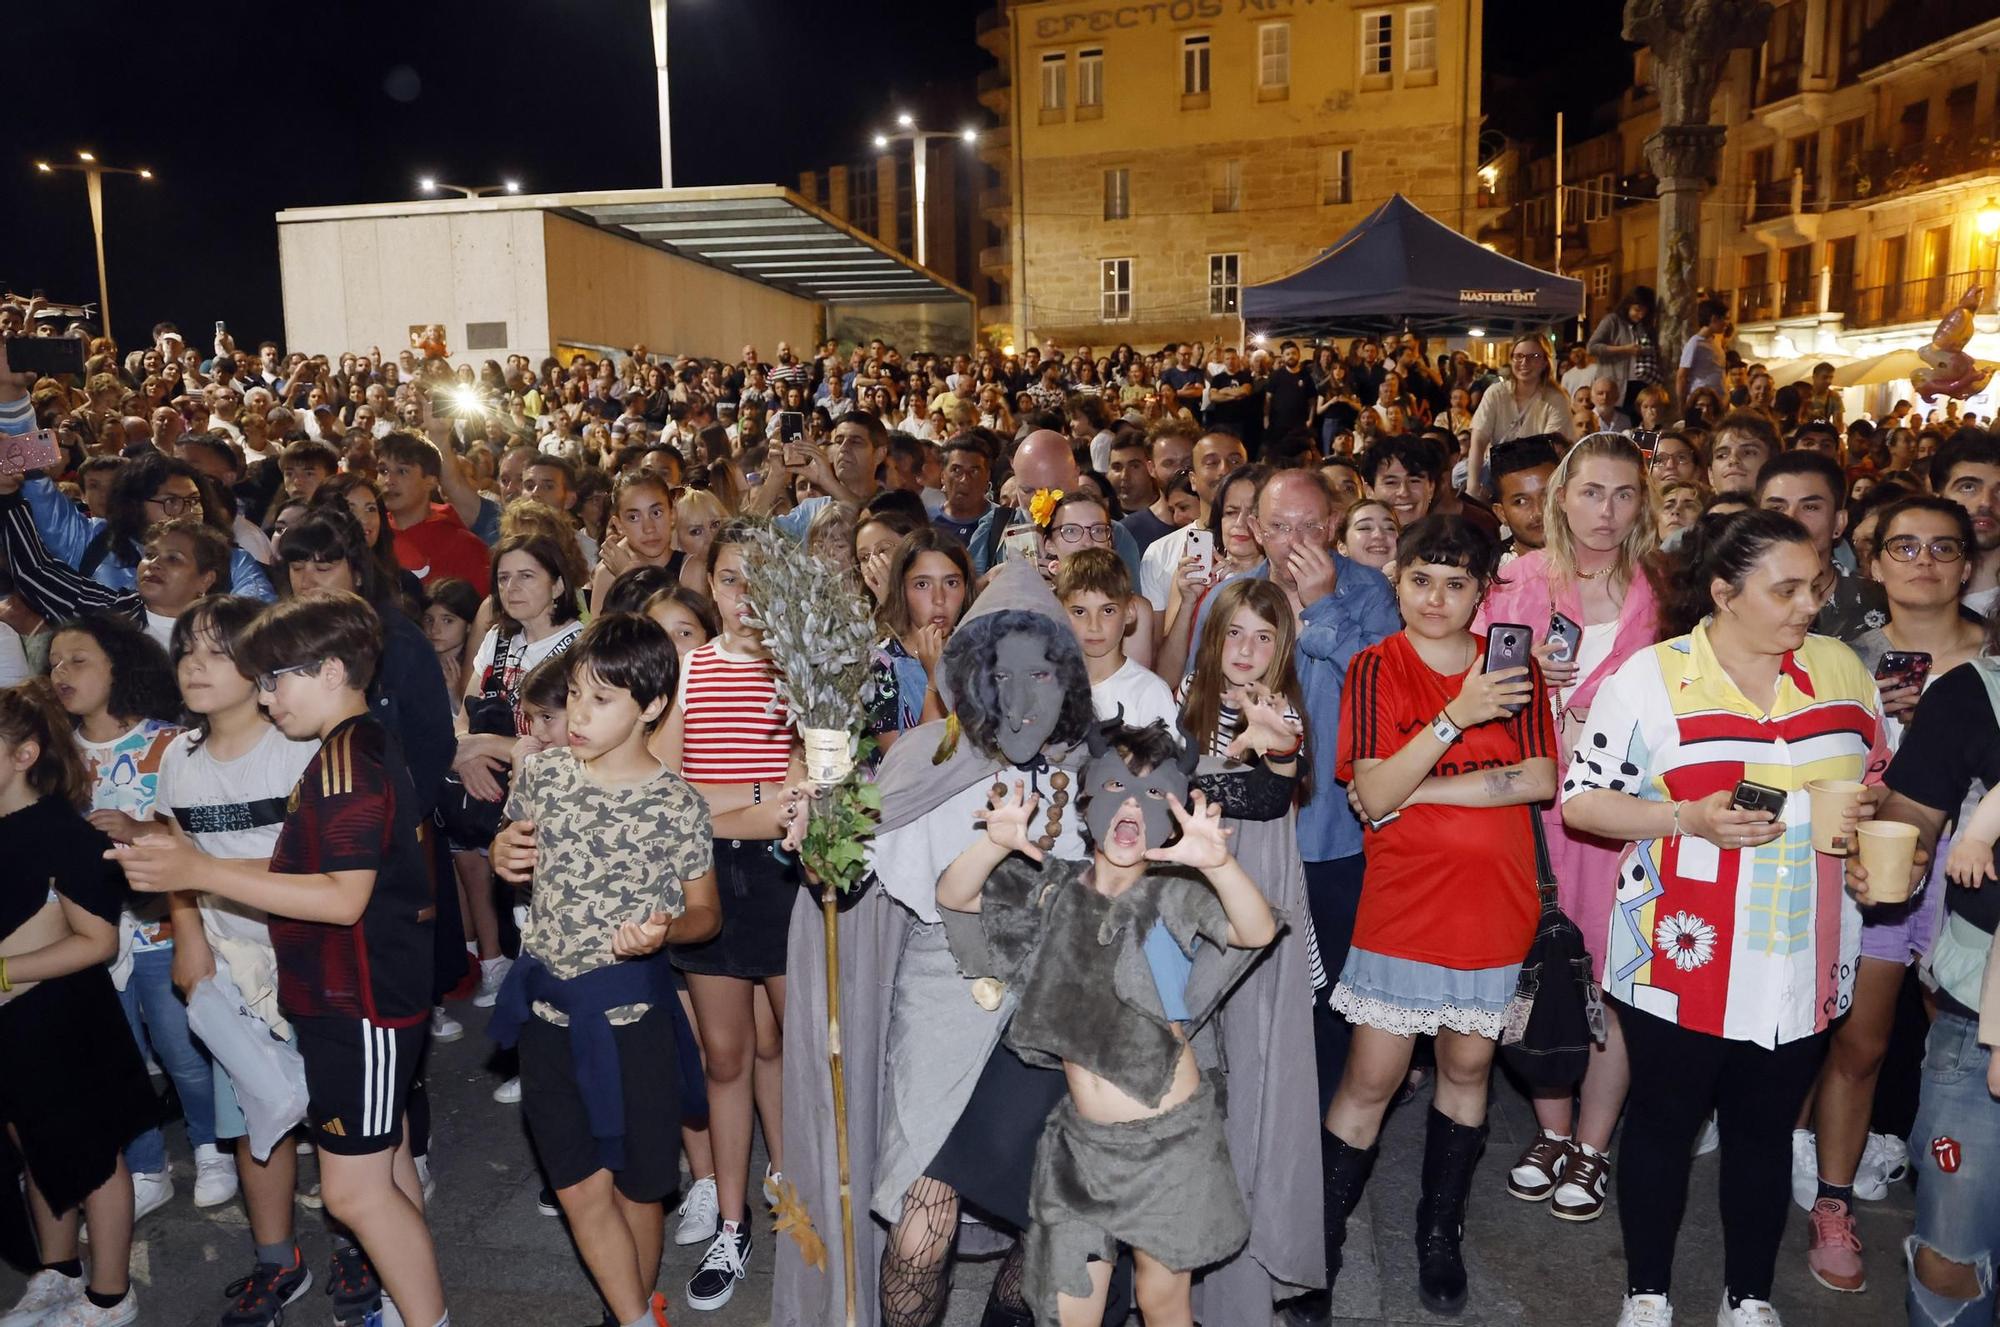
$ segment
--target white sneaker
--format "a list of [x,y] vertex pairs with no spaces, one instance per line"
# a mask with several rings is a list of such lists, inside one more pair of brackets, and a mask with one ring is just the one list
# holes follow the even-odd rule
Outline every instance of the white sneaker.
[[323,1210],[324,1204],[320,1182],[315,1182],[308,1188],[295,1193],[296,1202],[301,1206],[311,1210]]
[[1715,1116],[1712,1112],[1706,1119],[1694,1145],[1692,1156],[1699,1157],[1718,1151],[1720,1144],[1719,1127]]
[[431,1202],[437,1186],[430,1169],[428,1155],[412,1157],[419,1178],[422,1197],[427,1205]]
[[493,1090],[492,1097],[495,1102],[506,1105],[520,1104],[522,1097],[522,1089],[520,1077],[511,1077]]
[[134,1193],[134,1218],[135,1223],[159,1208],[172,1198],[174,1190],[170,1172],[163,1171],[155,1174],[132,1174]]
[[443,1006],[434,1006],[431,1024],[431,1032],[433,1040],[442,1043],[455,1041],[464,1035],[464,1026],[451,1016]]
[[1816,1134],[1808,1129],[1795,1129],[1792,1133],[1791,1190],[1794,1203],[1810,1214],[1818,1196],[1818,1180]]
[[24,1294],[8,1312],[0,1316],[0,1327],[33,1327],[50,1314],[74,1300],[82,1300],[85,1287],[83,1278],[70,1278],[50,1269],[42,1269],[29,1278]]
[[713,1176],[695,1181],[688,1189],[677,1210],[680,1219],[675,1232],[674,1243],[684,1246],[704,1243],[714,1239],[719,1229],[719,1213],[717,1187]]
[[488,960],[480,960],[480,980],[472,1002],[475,1007],[490,1008],[496,1004],[500,989],[513,965],[512,960],[503,956]]
[[35,1327],[123,1327],[136,1321],[138,1316],[136,1290],[130,1287],[118,1304],[109,1308],[100,1308],[82,1296],[66,1303],[38,1321]]
[[1905,1178],[1908,1173],[1908,1146],[1904,1139],[1890,1135],[1869,1133],[1853,1184],[1856,1198],[1869,1201],[1879,1201],[1887,1197],[1889,1186]]
[[1732,1309],[1726,1291],[1717,1319],[1717,1327],[1782,1327],[1781,1319],[1771,1304],[1765,1301],[1746,1298]]
[[239,1181],[234,1157],[225,1153],[215,1143],[195,1147],[196,1179],[193,1196],[194,1205],[198,1208],[211,1208],[228,1202],[238,1195]]
[[1623,1300],[1617,1327],[1672,1327],[1673,1311],[1667,1297],[1659,1295],[1645,1294],[1634,1296],[1628,1296]]
[[767,1164],[761,1186],[761,1190],[767,1209],[775,1209],[780,1201],[783,1178],[782,1172],[775,1171]]

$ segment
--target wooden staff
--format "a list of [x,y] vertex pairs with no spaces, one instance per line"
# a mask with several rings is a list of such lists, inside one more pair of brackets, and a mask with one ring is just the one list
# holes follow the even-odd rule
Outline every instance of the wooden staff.
[[838,896],[834,883],[822,882],[821,903],[825,929],[828,1026],[827,1040],[835,1123],[840,1212],[845,1319],[846,1327],[856,1327],[855,1242],[852,1208],[847,1109],[840,1021],[840,969],[837,930],[838,920]]

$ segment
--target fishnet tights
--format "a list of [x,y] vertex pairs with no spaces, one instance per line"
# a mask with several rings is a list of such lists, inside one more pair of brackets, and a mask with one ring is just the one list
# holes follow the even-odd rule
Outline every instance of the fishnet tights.
[[942,1315],[948,1295],[951,1259],[959,1213],[959,1196],[950,1186],[925,1176],[914,1183],[905,1195],[901,1217],[892,1229],[882,1256],[879,1281],[883,1327],[931,1327]]
[[1025,1239],[1017,1239],[999,1265],[989,1293],[989,1305],[1016,1317],[1025,1318],[1030,1313],[1023,1294]]

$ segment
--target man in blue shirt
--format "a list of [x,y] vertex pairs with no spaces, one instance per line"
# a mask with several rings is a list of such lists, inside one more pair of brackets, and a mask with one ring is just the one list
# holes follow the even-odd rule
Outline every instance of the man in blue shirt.
[[[1297,834],[1318,950],[1327,982],[1338,979],[1350,946],[1363,878],[1363,831],[1335,774],[1343,685],[1354,655],[1402,628],[1396,600],[1388,581],[1378,572],[1330,551],[1334,521],[1331,495],[1312,470],[1280,470],[1267,477],[1257,494],[1250,526],[1268,560],[1244,575],[1270,580],[1284,590],[1297,619],[1295,661],[1307,707],[1305,716],[1313,771],[1312,799],[1297,812]],[[1345,1068],[1348,1026],[1316,999],[1314,1024],[1323,1111]],[[1205,600],[1195,624],[1193,639],[1200,640],[1208,604]]]

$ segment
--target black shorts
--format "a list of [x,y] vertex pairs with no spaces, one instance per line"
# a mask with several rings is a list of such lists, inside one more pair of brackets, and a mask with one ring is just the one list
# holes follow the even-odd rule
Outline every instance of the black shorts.
[[722,923],[718,934],[705,942],[669,947],[671,963],[683,972],[754,980],[785,975],[790,919],[803,880],[795,859],[780,860],[771,850],[777,845],[772,840],[733,840],[716,838],[713,858]]
[[427,1020],[405,1027],[384,1027],[363,1019],[325,1016],[292,1018],[296,1045],[303,1058],[309,1098],[308,1123],[316,1146],[335,1155],[364,1156],[394,1149],[403,1139],[403,1115],[418,1071],[428,1032]]
[[[673,1015],[669,1009],[657,1005],[636,1022],[611,1029],[619,1058],[625,1120],[624,1165],[613,1174],[616,1189],[631,1202],[652,1202],[664,1199],[679,1187],[679,1133],[681,1118]],[[571,1188],[604,1168],[575,1072],[569,1031],[531,1013],[521,1031],[518,1044],[524,1118],[548,1180],[555,1189]]]

